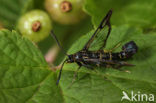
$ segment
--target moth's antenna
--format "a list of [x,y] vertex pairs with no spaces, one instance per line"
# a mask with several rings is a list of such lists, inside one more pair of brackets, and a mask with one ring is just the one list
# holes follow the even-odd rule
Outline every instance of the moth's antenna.
[[55,40],[61,50],[62,50],[64,54],[68,56],[68,55],[62,47],[59,42],[56,36],[52,30],[51,33],[52,36]]
[[64,65],[64,63],[68,60],[66,60],[62,63],[61,67],[57,81],[56,85],[57,84],[58,85],[61,77],[62,69]]

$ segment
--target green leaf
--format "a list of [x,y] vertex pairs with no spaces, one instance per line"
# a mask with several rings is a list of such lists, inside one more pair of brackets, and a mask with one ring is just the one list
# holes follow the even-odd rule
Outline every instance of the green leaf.
[[93,24],[97,26],[102,19],[108,11],[108,10],[113,9],[113,14],[111,20],[113,24],[118,25],[125,24],[129,24],[133,26],[136,26],[144,28],[152,28],[156,26],[156,22],[155,18],[156,18],[155,12],[156,8],[156,1],[154,0],[146,1],[148,0],[128,0],[130,1],[120,0],[86,0],[84,8],[87,13],[92,16],[92,18]]
[[56,86],[56,76],[49,68],[44,58],[37,48],[28,40],[24,38],[21,37],[17,32],[13,31],[11,32],[7,30],[1,30],[0,33],[0,103],[59,103],[63,100],[60,93],[60,89]]
[[[113,27],[109,38],[105,50],[109,50],[115,46],[116,44],[121,43],[121,46],[117,48],[114,52],[121,51],[121,47],[126,43],[133,40],[138,46],[138,51],[133,57],[128,60],[124,60],[127,62],[131,64],[132,64],[136,65],[132,67],[125,67],[120,68],[122,71],[113,68],[97,67],[93,70],[88,69],[82,66],[78,73],[78,77],[74,83],[70,86],[71,83],[73,78],[74,73],[78,67],[79,66],[75,63],[67,64],[66,63],[63,69],[62,76],[60,83],[64,96],[65,102],[68,103],[120,103],[123,95],[122,92],[123,91],[127,92],[130,96],[132,90],[135,94],[139,92],[143,94],[146,93],[147,95],[151,94],[156,95],[156,80],[155,76],[156,72],[156,52],[155,54],[156,48],[156,40],[155,42],[156,37],[154,34],[150,35],[148,34],[144,35],[140,29],[135,29],[126,25],[118,27]],[[72,54],[77,52],[81,50],[93,33],[93,30],[86,35],[80,38],[71,48],[68,53],[68,54]],[[100,35],[106,36],[104,34],[105,31],[101,31]],[[94,50],[98,47],[91,47],[90,50]],[[95,42],[99,43],[98,41]],[[123,101],[126,102],[126,100]],[[125,72],[128,71],[130,72]]]

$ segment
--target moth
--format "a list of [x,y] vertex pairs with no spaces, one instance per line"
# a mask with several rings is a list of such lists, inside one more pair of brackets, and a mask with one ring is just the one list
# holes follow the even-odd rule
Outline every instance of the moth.
[[[89,69],[93,69],[93,66],[98,66],[106,67],[110,66],[114,68],[117,68],[123,66],[133,66],[133,64],[130,64],[124,61],[124,60],[132,57],[137,52],[138,48],[138,47],[134,41],[130,41],[125,44],[122,46],[122,50],[119,52],[111,52],[114,50],[107,51],[104,50],[105,46],[106,48],[107,41],[110,35],[111,29],[110,19],[112,14],[112,10],[109,10],[105,17],[103,19],[100,24],[95,31],[91,37],[87,42],[83,48],[83,49],[73,54],[70,54],[70,55],[65,52],[60,44],[53,31],[51,31],[51,34],[56,41],[58,45],[63,51],[67,58],[62,64],[59,74],[58,78],[57,83],[58,84],[61,77],[62,69],[64,65],[64,63],[75,63],[79,66],[77,70],[77,71],[83,66]],[[90,51],[89,48],[91,44],[102,29],[106,28],[107,27],[108,29],[107,34],[104,40],[102,45],[99,50],[95,51]],[[117,47],[117,46],[113,48],[114,49]]]

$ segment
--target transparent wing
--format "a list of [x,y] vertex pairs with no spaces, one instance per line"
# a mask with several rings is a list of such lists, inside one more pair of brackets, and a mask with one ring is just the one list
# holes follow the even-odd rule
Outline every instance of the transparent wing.
[[108,34],[109,28],[107,25],[96,35],[98,36],[95,36],[94,40],[90,45],[89,50],[93,51],[103,49],[106,45],[107,39],[106,41],[107,35],[110,35]]
[[[91,45],[95,44],[96,41],[98,41],[94,39],[98,39],[101,40],[97,42],[103,41],[102,45],[101,46],[99,49],[101,49],[105,47],[107,42],[107,40],[109,36],[111,30],[110,19],[110,18],[112,14],[112,10],[109,10],[105,17],[103,19],[98,27],[95,32],[94,32],[92,36],[88,41],[84,47],[83,50],[88,50],[89,49]],[[103,35],[101,31],[104,31],[102,32],[106,35]],[[103,40],[102,39],[103,37]]]

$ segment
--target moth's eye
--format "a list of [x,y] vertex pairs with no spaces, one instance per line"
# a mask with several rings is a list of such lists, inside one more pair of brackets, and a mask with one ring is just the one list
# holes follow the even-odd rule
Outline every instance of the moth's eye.
[[73,59],[71,58],[73,57],[69,56],[69,60]]
[[126,55],[124,51],[123,53],[121,54],[125,56]]
[[77,54],[75,58],[78,59],[79,59],[79,56]]

